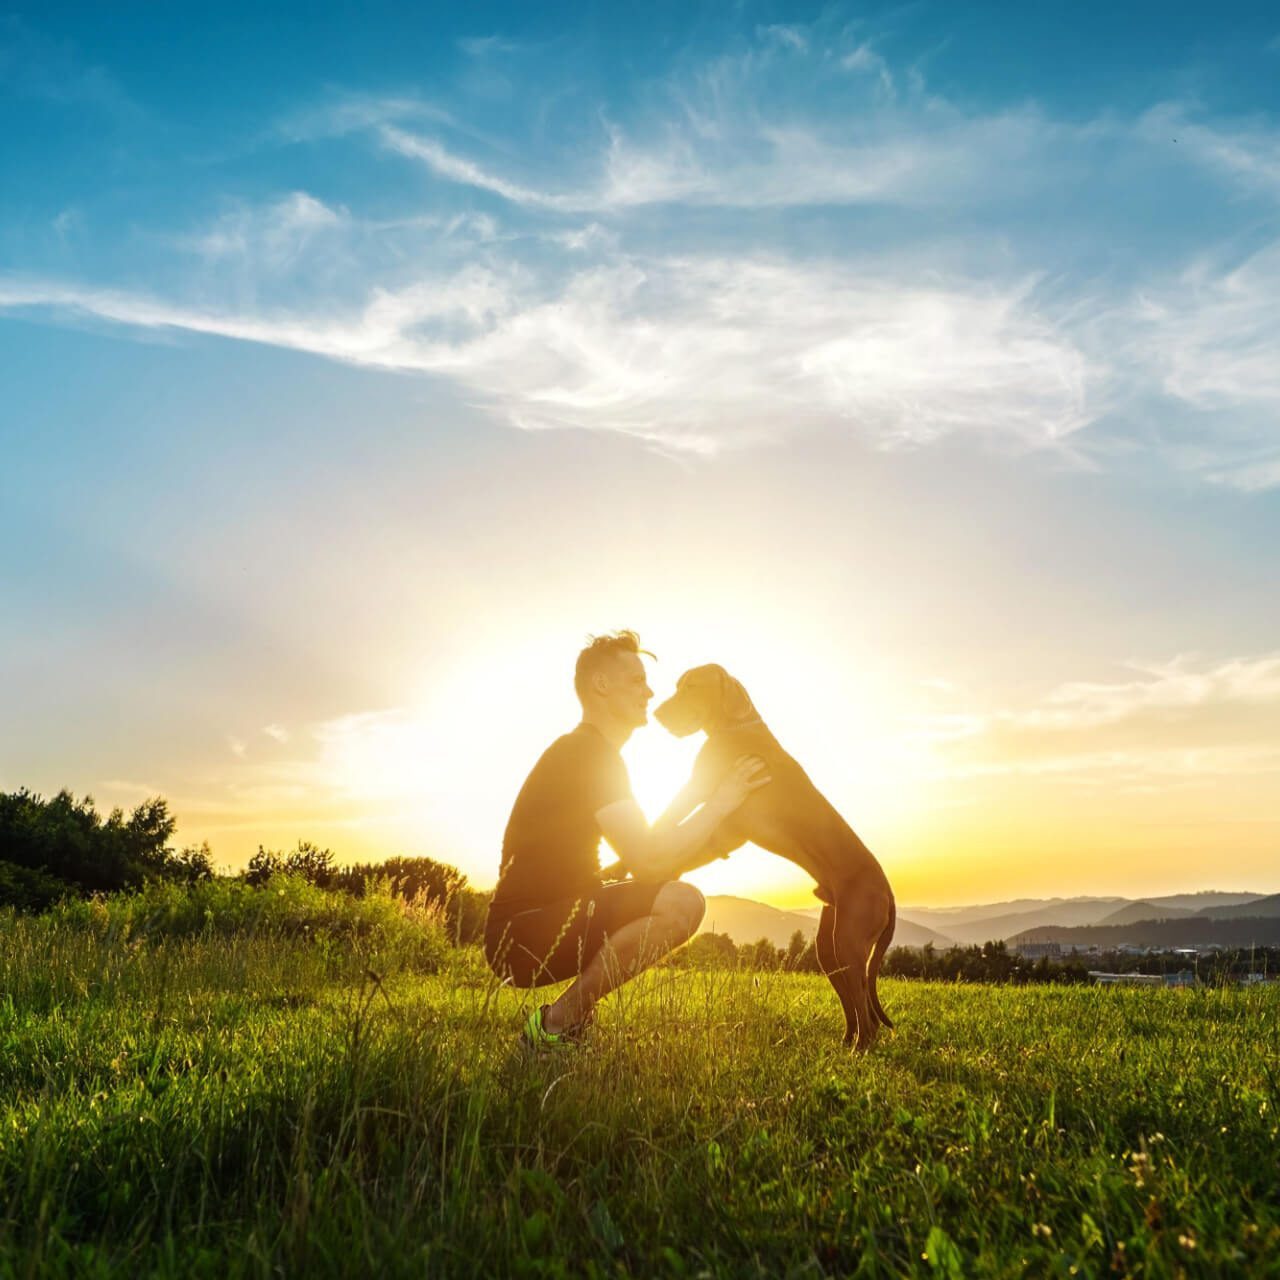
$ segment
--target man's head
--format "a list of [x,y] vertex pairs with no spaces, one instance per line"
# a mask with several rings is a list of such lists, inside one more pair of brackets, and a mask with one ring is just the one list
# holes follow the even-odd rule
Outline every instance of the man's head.
[[578,656],[575,668],[574,685],[585,714],[592,718],[606,718],[627,729],[639,728],[647,722],[647,706],[654,693],[649,687],[641,655],[654,656],[641,648],[636,632],[624,630],[610,635],[592,637]]
[[755,717],[757,713],[743,686],[716,663],[689,669],[678,679],[675,694],[656,709],[655,718],[676,737],[685,737],[699,730],[710,731]]

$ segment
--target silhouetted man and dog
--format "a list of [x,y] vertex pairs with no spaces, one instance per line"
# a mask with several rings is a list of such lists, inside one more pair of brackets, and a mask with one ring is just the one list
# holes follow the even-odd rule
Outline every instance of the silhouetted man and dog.
[[[650,690],[636,633],[625,631],[594,638],[578,656],[573,683],[583,710],[582,721],[545,751],[519,791],[505,832],[500,873],[486,924],[485,952],[493,971],[516,986],[530,988],[572,980],[556,1000],[533,1010],[523,1031],[524,1043],[536,1050],[556,1050],[580,1041],[599,1000],[693,936],[706,910],[701,892],[678,877],[749,842],[793,861],[812,876],[823,907],[816,939],[817,958],[840,1000],[846,1020],[845,1043],[868,1048],[881,1024],[892,1026],[877,997],[876,980],[895,927],[895,900],[879,862],[767,728],[742,685],[717,665],[702,666],[683,673],[672,696],[654,712],[658,722],[677,736],[706,732],[690,779],[651,827],[635,799],[620,751],[635,730],[647,723]],[[601,872],[598,845],[603,836],[619,861]]]

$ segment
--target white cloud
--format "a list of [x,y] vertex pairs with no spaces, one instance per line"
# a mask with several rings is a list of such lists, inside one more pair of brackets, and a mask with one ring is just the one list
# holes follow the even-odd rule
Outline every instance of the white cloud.
[[368,95],[348,93],[332,97],[317,105],[292,113],[279,121],[273,131],[273,137],[290,142],[306,142],[358,133],[392,122],[428,120],[439,125],[453,126],[457,123],[452,113],[413,93]]
[[886,97],[893,97],[895,92],[894,80],[886,60],[865,42],[840,58],[840,66],[847,71],[872,75],[876,77],[882,91]]
[[1114,780],[1119,774],[1132,781],[1154,776],[1201,777],[1280,772],[1280,652],[1204,665],[1184,655],[1162,663],[1132,665],[1133,676],[1116,682],[1075,681],[1062,684],[1029,707],[919,717],[909,725],[906,739],[934,755],[940,775],[958,777],[1001,774],[1059,775],[1077,780]]
[[283,726],[276,723],[272,723],[262,727],[262,732],[267,736],[271,738],[278,743],[284,744],[289,741],[290,735],[287,729]]
[[802,53],[807,52],[809,45],[808,35],[801,27],[793,24],[767,24],[756,27],[757,37],[763,42]]
[[623,432],[670,448],[702,452],[807,427],[839,427],[885,446],[922,444],[960,431],[1013,439],[1028,446],[1058,443],[1090,420],[1088,389],[1095,368],[1036,311],[1030,281],[999,288],[963,281],[911,281],[833,264],[800,264],[781,259],[620,259],[573,273],[555,289],[524,270],[475,268],[394,290],[375,290],[360,310],[332,318],[291,314],[252,316],[187,309],[132,295],[49,283],[0,281],[0,307],[53,306],[138,326],[180,328],[305,350],[358,363],[448,375],[510,422],[528,428],[573,427]]
[[297,191],[264,207],[240,206],[222,215],[213,225],[197,235],[183,238],[182,246],[209,260],[247,258],[272,271],[280,271],[292,267],[317,237],[340,230],[350,223],[347,210],[333,208],[305,192]]
[[386,147],[402,155],[422,162],[439,176],[453,182],[489,191],[514,204],[539,206],[551,209],[571,211],[589,208],[591,203],[584,197],[548,194],[519,184],[490,173],[478,164],[451,152],[434,138],[416,136],[396,126],[382,125],[378,132]]
[[1280,240],[1242,260],[1225,266],[1219,256],[1199,260],[1170,280],[1150,286],[1117,315],[1111,347],[1129,366],[1151,378],[1162,392],[1199,414],[1196,428],[1184,438],[1170,438],[1170,454],[1188,468],[1202,473],[1210,481],[1249,492],[1280,485]]
[[1190,657],[1180,656],[1168,662],[1135,666],[1136,678],[1118,683],[1070,682],[1050,692],[1041,706],[1017,718],[1022,723],[1037,727],[1073,729],[1117,722],[1125,718],[1151,712],[1183,713],[1221,705],[1273,705],[1280,709],[1280,652],[1250,659],[1233,659],[1205,670],[1196,670]]
[[424,164],[440,178],[491,193],[517,206],[559,213],[617,214],[651,205],[672,203],[725,208],[762,208],[879,203],[924,207],[985,201],[997,191],[1048,179],[1042,167],[1032,163],[1043,151],[1076,131],[1047,123],[1037,112],[1022,110],[985,117],[966,117],[935,105],[925,115],[845,125],[836,140],[808,123],[745,116],[732,130],[704,119],[668,124],[658,141],[636,140],[615,127],[591,183],[553,191],[514,180],[446,147],[440,140],[386,124],[378,131],[385,147]]
[[1280,132],[1267,122],[1223,122],[1207,125],[1193,118],[1186,106],[1176,103],[1164,103],[1146,112],[1138,122],[1136,134],[1153,145],[1172,150],[1248,188],[1280,197]]
[[[813,28],[761,28],[754,48],[670,80],[626,128],[607,124],[587,167],[561,183],[509,174],[474,155],[512,155],[511,149],[462,140],[467,126],[414,95],[339,98],[278,130],[293,139],[362,130],[449,182],[506,201],[502,215],[443,206],[374,221],[300,190],[260,207],[236,205],[181,243],[201,260],[167,298],[56,280],[0,277],[0,307],[51,309],[144,328],[185,330],[297,349],[357,364],[440,375],[504,420],[528,428],[567,427],[623,432],[668,448],[705,452],[809,427],[847,430],[882,446],[916,445],[960,433],[1085,453],[1079,431],[1111,410],[1137,410],[1120,430],[1149,437],[1175,462],[1213,483],[1252,491],[1280,485],[1280,246],[1229,266],[1209,257],[1128,297],[1076,296],[994,233],[978,243],[922,244],[887,264],[859,241],[809,262],[762,250],[774,236],[732,212],[866,203],[951,212],[1063,181],[1097,139],[1152,148],[1172,121],[1186,126],[1188,152],[1226,171],[1269,182],[1278,143],[1259,125],[1216,133],[1169,106],[1133,122],[1066,125],[1029,107],[981,116],[908,86],[895,98],[888,65],[867,40],[822,49]],[[660,217],[630,217],[662,203],[722,211],[722,219],[684,218],[679,249],[644,255],[628,246]],[[820,113],[786,98],[772,72],[800,59],[849,95]],[[1196,422],[1168,423],[1142,399],[1171,396]],[[726,253],[725,227],[754,229]],[[980,265],[943,271],[938,260]],[[412,132],[427,120],[441,137]]]
[[[616,216],[660,203],[745,209],[886,203],[920,208],[982,203],[1033,184],[1060,185],[1063,153],[1096,137],[1099,126],[1053,123],[1031,106],[983,115],[962,110],[916,85],[900,101],[888,62],[866,41],[844,50],[814,49],[812,33],[794,24],[758,27],[756,44],[745,52],[716,58],[664,82],[656,108],[638,114],[628,128],[608,122],[596,156],[575,147],[576,180],[553,186],[511,174],[443,140],[442,133],[416,134],[390,113],[374,123],[383,146],[420,163],[444,180],[490,193],[518,207],[552,213]],[[807,89],[819,84],[824,91],[825,109],[800,109],[794,99],[796,60],[805,60]],[[787,65],[789,91],[779,94],[776,73],[779,65]]]

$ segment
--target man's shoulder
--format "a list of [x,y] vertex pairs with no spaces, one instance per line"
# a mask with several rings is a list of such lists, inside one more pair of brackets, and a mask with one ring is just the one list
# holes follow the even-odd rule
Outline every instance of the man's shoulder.
[[590,759],[620,756],[616,749],[592,726],[584,722],[554,740],[543,754],[542,760],[575,759]]

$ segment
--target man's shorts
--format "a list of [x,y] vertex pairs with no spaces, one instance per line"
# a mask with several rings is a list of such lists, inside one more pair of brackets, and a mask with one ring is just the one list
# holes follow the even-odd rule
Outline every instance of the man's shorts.
[[649,915],[662,883],[639,883],[630,880],[601,886],[587,897],[565,899],[528,908],[521,904],[493,904],[487,917],[484,944],[486,958],[495,973],[518,987],[536,987],[576,977],[600,949],[608,936],[630,923]]

